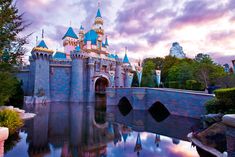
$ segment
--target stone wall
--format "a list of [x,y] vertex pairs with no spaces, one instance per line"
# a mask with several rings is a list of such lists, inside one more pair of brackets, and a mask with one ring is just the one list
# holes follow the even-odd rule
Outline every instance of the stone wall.
[[200,116],[206,113],[204,105],[206,101],[213,98],[214,96],[213,95],[196,92],[183,90],[164,89],[160,88],[108,88],[106,92],[107,94],[107,104],[110,105],[117,105],[122,97],[126,97],[130,102],[131,103],[133,108],[135,109],[146,110],[150,108],[155,102],[161,102],[168,110],[171,114],[176,115],[195,118],[200,118]]
[[50,69],[50,91],[51,101],[69,101],[70,92],[71,76],[71,66],[51,66]]

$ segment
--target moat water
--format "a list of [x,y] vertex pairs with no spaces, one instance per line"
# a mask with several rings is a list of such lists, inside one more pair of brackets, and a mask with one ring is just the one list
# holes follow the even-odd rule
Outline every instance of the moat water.
[[119,107],[107,107],[106,111],[99,107],[101,103],[90,104],[56,103],[50,103],[52,104],[34,105],[25,105],[26,110],[38,114],[35,118],[25,122],[25,125],[18,134],[8,140],[6,143],[5,157],[90,157],[134,157],[138,156],[149,157],[199,157],[195,147],[192,147],[190,142],[187,141],[187,134],[199,125],[199,121],[194,119],[170,115],[160,121],[147,111],[131,110],[129,113],[123,114]]

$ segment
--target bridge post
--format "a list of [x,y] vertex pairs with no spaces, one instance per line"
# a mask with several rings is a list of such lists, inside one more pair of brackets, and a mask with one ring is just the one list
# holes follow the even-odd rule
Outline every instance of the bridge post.
[[232,115],[227,115],[223,116],[223,120],[222,121],[226,126],[227,130],[226,131],[226,135],[227,147],[228,157],[234,157],[235,155],[235,114],[230,114]]
[[4,141],[8,138],[9,134],[9,129],[4,127],[0,127],[0,157],[3,157],[4,155]]

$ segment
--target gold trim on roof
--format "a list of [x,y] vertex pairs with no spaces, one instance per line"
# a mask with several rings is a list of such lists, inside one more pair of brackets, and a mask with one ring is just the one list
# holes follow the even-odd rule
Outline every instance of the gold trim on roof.
[[46,48],[38,47],[34,47],[32,51],[37,51],[44,52],[53,53],[55,51],[51,50],[50,50]]

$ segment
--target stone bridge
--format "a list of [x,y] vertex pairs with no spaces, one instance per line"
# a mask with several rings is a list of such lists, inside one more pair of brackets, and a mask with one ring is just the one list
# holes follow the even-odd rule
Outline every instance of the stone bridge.
[[196,118],[200,118],[200,116],[206,113],[204,103],[205,105],[205,102],[213,98],[215,96],[211,94],[206,94],[201,92],[182,90],[171,89],[161,88],[107,88],[106,91],[106,99],[107,105],[111,105],[110,106],[119,104],[121,99],[126,98],[130,103],[133,109],[138,110],[147,110],[152,106],[157,104],[161,104],[171,113],[169,114],[175,115]]

